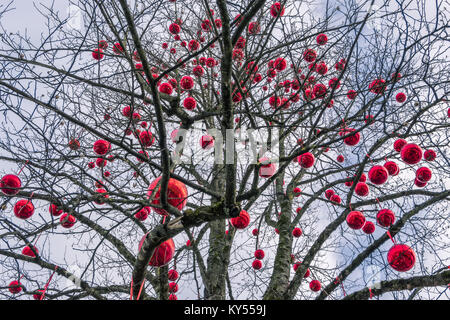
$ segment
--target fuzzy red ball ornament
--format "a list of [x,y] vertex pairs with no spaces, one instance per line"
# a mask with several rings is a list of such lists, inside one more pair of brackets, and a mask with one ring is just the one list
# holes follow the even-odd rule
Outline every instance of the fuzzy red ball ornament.
[[33,299],[36,300],[41,300],[43,293],[44,295],[45,290],[43,289],[39,289],[35,291],[37,291],[37,293],[33,294]]
[[374,166],[369,170],[368,175],[369,180],[373,183],[377,185],[379,185],[383,184],[388,180],[389,174],[389,173],[385,167],[377,165],[378,166]]
[[248,30],[249,34],[258,34],[260,31],[260,26],[258,22],[250,22],[248,26]]
[[183,76],[180,81],[180,87],[185,90],[191,90],[194,86],[194,80],[189,76]]
[[183,102],[183,107],[188,110],[192,110],[196,108],[197,103],[195,99],[192,97],[187,97]]
[[283,71],[287,67],[287,63],[285,59],[280,57],[278,58],[276,58],[274,62],[274,68],[279,71]]
[[430,181],[432,176],[432,172],[429,168],[425,167],[420,167],[416,172],[416,179],[422,182],[426,182]]
[[108,42],[105,40],[100,40],[98,44],[98,46],[99,48],[104,50],[107,49],[108,45]]
[[[173,241],[171,238],[161,243],[155,250],[149,262],[149,265],[152,266],[159,267],[167,265],[170,262],[174,255],[175,250],[175,246]],[[140,241],[138,251],[140,251],[143,244],[146,238],[148,233],[144,235]]]
[[68,144],[69,148],[72,150],[78,150],[80,147],[80,141],[79,143],[78,139],[71,139]]
[[178,300],[177,296],[174,294],[170,294],[168,300]]
[[365,174],[363,173],[362,173],[360,178],[359,181],[360,182],[366,182],[367,178]]
[[349,90],[347,93],[347,98],[351,100],[354,100],[357,96],[357,92],[354,90]]
[[327,35],[322,33],[317,36],[316,41],[318,45],[325,45],[327,43],[328,39]]
[[104,58],[104,54],[102,49],[98,48],[94,49],[92,53],[92,57],[96,60],[100,60]]
[[339,82],[338,78],[334,77],[330,79],[328,83],[330,89],[335,89],[335,90],[339,88],[340,86],[340,80]]
[[138,211],[134,216],[137,219],[141,221],[145,221],[147,218],[150,212],[150,207],[144,207]]
[[173,23],[169,25],[169,31],[170,33],[175,35],[179,33],[181,30],[180,26],[178,24],[174,23]]
[[111,149],[111,145],[108,141],[102,140],[98,140],[94,143],[93,148],[94,152],[99,155],[103,155],[107,154],[110,150]]
[[[301,263],[300,261],[298,262],[297,262],[293,265],[293,269],[295,273],[299,267],[300,267]],[[310,276],[310,269],[308,268],[304,276],[304,278],[306,278]]]
[[402,139],[398,139],[395,141],[393,146],[395,151],[400,152],[401,152],[402,148],[409,143],[406,140]]
[[96,200],[94,200],[94,204],[95,203],[99,205],[103,205],[105,203],[104,200],[105,199],[109,198],[109,195],[108,195],[106,190],[102,188],[98,188],[96,191],[97,195],[96,196]]
[[431,150],[426,150],[424,153],[424,159],[427,161],[434,161],[436,159],[436,155],[437,156],[435,151],[430,149]]
[[22,251],[22,254],[26,256],[28,256],[33,258],[37,257],[36,256],[32,249],[33,248],[36,253],[39,254],[38,249],[34,246],[32,246],[32,248],[29,246],[25,246]]
[[34,213],[34,206],[30,200],[27,200],[24,199],[17,201],[14,207],[14,212],[15,216],[21,219],[27,219],[31,217]]
[[208,135],[203,135],[200,139],[200,144],[201,148],[205,150],[209,150],[209,149],[213,148],[214,144],[214,139],[212,136]]
[[335,194],[334,194],[330,197],[330,201],[334,203],[339,204],[341,203],[341,199],[339,195]]
[[360,133],[358,132],[356,132],[356,130],[352,128],[347,128],[342,130],[341,130],[339,134],[341,136],[345,136],[344,140],[343,140],[345,144],[350,146],[354,146],[358,144],[360,140]]
[[321,283],[317,280],[312,280],[309,285],[310,289],[315,292],[317,292],[321,290]]
[[49,206],[49,210],[50,214],[54,216],[58,216],[62,214],[63,212],[63,210],[59,208],[58,207],[56,204],[50,204]]
[[265,254],[263,250],[261,249],[259,249],[255,251],[254,254],[255,258],[259,260],[262,260],[265,256]]
[[395,176],[399,174],[399,168],[397,164],[395,162],[391,161],[387,161],[383,166],[386,168],[390,176]]
[[194,40],[190,40],[188,44],[188,47],[190,51],[194,51],[198,50],[199,46],[199,42],[198,41],[193,39]]
[[308,152],[301,155],[297,158],[298,162],[302,168],[309,168],[313,166],[315,161],[315,158],[313,154],[309,152]]
[[163,94],[171,95],[173,91],[173,88],[171,84],[167,82],[161,84],[158,89],[160,93],[165,93]]
[[271,16],[275,18],[279,16],[281,16],[280,17],[284,15],[285,10],[284,6],[282,6],[280,2],[275,2],[271,7],[270,12]]
[[76,218],[74,216],[67,214],[69,213],[64,213],[60,218],[61,226],[65,228],[70,228],[74,226],[76,222]]
[[261,261],[256,259],[257,260],[254,260],[252,264],[252,268],[256,270],[260,270],[262,267],[262,263]]
[[366,222],[363,227],[362,229],[364,233],[368,234],[372,234],[375,230],[375,224],[370,221],[366,221]]
[[295,197],[299,197],[301,194],[301,189],[297,187],[293,189],[293,193]]
[[178,279],[179,275],[177,271],[174,269],[172,269],[168,271],[168,278],[170,281],[174,281]]
[[102,158],[98,158],[97,157],[96,162],[97,167],[102,168],[106,166],[107,162],[107,160]]
[[365,223],[365,218],[362,212],[358,211],[351,211],[347,216],[346,221],[349,227],[354,230],[361,229]]
[[176,293],[178,290],[178,284],[174,282],[170,282],[169,285],[169,292],[174,293]]
[[292,232],[292,235],[297,238],[301,236],[302,235],[302,231],[301,229],[297,227],[298,228],[294,228]]
[[341,163],[344,162],[344,156],[340,155],[338,155],[337,160],[337,161]]
[[155,140],[155,138],[152,133],[151,131],[145,130],[147,131],[142,131],[139,135],[139,139],[143,146],[144,147],[146,148],[152,146]]
[[405,145],[401,150],[401,157],[404,162],[411,165],[416,164],[421,161],[422,157],[422,150],[418,145],[410,143],[410,144]]
[[243,229],[247,227],[249,225],[250,221],[250,217],[247,211],[241,209],[239,217],[231,218],[230,221],[234,228],[235,227],[237,229]]
[[379,211],[376,218],[377,220],[377,222],[380,226],[388,228],[389,227],[395,222],[395,215],[393,211],[389,209],[383,209]]
[[258,236],[259,234],[259,230],[255,228],[255,229],[252,230],[252,235],[254,236]]
[[385,92],[386,88],[386,84],[385,80],[381,79],[377,79],[373,81],[372,82],[369,86],[370,93],[371,92],[377,94],[381,94]]
[[335,193],[334,190],[330,189],[327,189],[325,192],[325,197],[328,199],[330,199],[332,195],[336,194]]
[[10,196],[16,195],[20,190],[21,186],[21,181],[19,177],[15,175],[11,174],[6,175],[1,178],[0,182],[0,188],[3,194]]
[[408,271],[413,268],[416,260],[416,256],[414,251],[409,246],[402,244],[397,244],[392,247],[389,251],[387,257],[388,262],[391,267],[395,270],[400,272],[404,272]]
[[369,195],[370,190],[368,185],[364,182],[358,182],[355,187],[355,193],[359,196],[364,197]]
[[[173,178],[170,178],[168,183],[167,194],[167,200],[169,204],[175,207],[179,210],[182,210],[185,206],[187,201],[188,193],[187,189],[185,184]],[[150,197],[153,191],[161,180],[161,177],[157,177],[150,185],[148,189],[148,197]],[[154,194],[152,204],[156,205],[160,205],[160,196],[161,186],[159,186],[157,190]],[[167,211],[159,208],[152,208],[155,212],[161,215],[168,215]]]
[[317,98],[322,99],[326,96],[327,92],[327,90],[326,86],[320,83],[317,83],[313,88],[313,95]]
[[124,51],[123,48],[119,42],[118,42],[114,44],[113,47],[113,52],[116,54],[120,54]]
[[315,61],[317,57],[317,54],[315,50],[311,49],[306,49],[303,54],[303,58],[305,61],[310,62],[310,63]]
[[406,94],[402,92],[401,92],[397,94],[396,97],[396,101],[400,103],[402,103],[406,101]]
[[17,294],[21,292],[22,291],[22,287],[20,282],[16,280],[15,280],[9,283],[8,290],[13,294]]
[[259,170],[259,176],[263,178],[269,178],[275,174],[276,168],[275,164],[271,163],[269,159],[265,157],[259,159],[259,163],[261,163],[261,166]]

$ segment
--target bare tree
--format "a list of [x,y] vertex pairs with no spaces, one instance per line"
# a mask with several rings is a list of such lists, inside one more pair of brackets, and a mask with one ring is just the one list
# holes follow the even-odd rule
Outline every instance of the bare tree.
[[[449,26],[447,1],[309,1],[200,1],[182,0],[160,1],[78,1],[67,1],[69,15],[56,9],[55,3],[35,3],[35,8],[47,21],[40,39],[12,32],[2,24],[0,53],[1,169],[0,266],[3,299],[167,299],[369,299],[447,299],[450,279],[449,173]],[[0,5],[0,18],[14,13],[15,1]]]

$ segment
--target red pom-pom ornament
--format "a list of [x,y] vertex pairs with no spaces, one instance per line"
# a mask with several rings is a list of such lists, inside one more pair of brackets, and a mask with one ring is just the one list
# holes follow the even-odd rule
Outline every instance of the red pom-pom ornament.
[[237,229],[243,229],[247,227],[249,225],[250,221],[250,217],[247,211],[243,210],[241,210],[239,216],[234,218],[231,218],[230,221],[234,228],[235,227]]

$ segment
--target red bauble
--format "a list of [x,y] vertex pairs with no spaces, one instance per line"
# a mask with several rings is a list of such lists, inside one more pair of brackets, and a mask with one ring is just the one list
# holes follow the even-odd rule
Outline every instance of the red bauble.
[[[33,251],[30,246],[25,246],[22,251],[22,254],[26,256],[28,256],[34,258],[36,257],[35,253]],[[32,246],[34,250],[37,254],[39,254],[38,249],[34,246]]]
[[256,260],[253,261],[252,265],[253,269],[258,270],[262,268],[262,263],[261,261],[256,259]]
[[167,82],[168,83],[162,83],[159,87],[158,89],[160,93],[165,93],[163,94],[171,95],[173,91],[173,88],[171,84]]
[[196,108],[197,103],[195,99],[192,97],[187,97],[183,102],[183,107],[188,110],[192,110]]
[[198,50],[199,46],[199,42],[198,41],[193,39],[194,40],[190,40],[188,44],[188,47],[190,51],[194,51]]
[[317,54],[315,50],[311,49],[306,49],[303,54],[303,57],[305,61],[310,62],[310,63],[315,61],[317,56]]
[[330,189],[327,189],[325,192],[325,197],[328,199],[332,198],[330,197],[333,196],[335,194],[334,190]]
[[377,223],[381,226],[386,228],[391,226],[395,221],[395,215],[392,210],[387,209],[383,209],[379,211],[377,215]]
[[241,210],[240,214],[238,217],[232,218],[230,220],[231,224],[237,229],[242,229],[246,228],[249,224],[250,220],[250,217],[247,211],[243,210]]
[[345,144],[350,146],[354,146],[359,143],[360,139],[360,133],[358,132],[356,132],[356,130],[352,128],[347,128],[340,132],[340,135],[345,135],[344,142]]
[[98,188],[96,191],[96,193],[99,195],[96,195],[96,200],[94,200],[94,204],[95,203],[99,205],[103,205],[105,203],[104,200],[105,199],[109,198],[109,195],[108,195],[106,190],[102,188]]
[[396,97],[396,101],[400,103],[402,103],[406,101],[406,94],[405,94],[402,92],[401,92],[397,94]]
[[123,48],[119,42],[118,42],[114,44],[113,47],[113,52],[116,54],[120,54],[124,51]]
[[367,178],[365,174],[363,173],[362,173],[360,178],[359,181],[360,182],[366,182]]
[[193,74],[198,77],[201,77],[204,73],[205,72],[202,66],[200,65],[198,65],[193,68]]
[[327,35],[322,33],[318,35],[316,39],[317,44],[321,45],[325,45],[327,43],[328,39],[328,37],[326,36]]
[[302,168],[309,168],[313,166],[315,161],[315,158],[313,154],[309,152],[308,152],[301,155],[297,158],[298,162]]
[[108,42],[105,40],[100,40],[98,44],[98,47],[101,49],[105,49],[103,50],[107,49],[108,45]]
[[103,50],[99,48],[95,48],[97,49],[94,49],[92,53],[92,57],[96,60],[100,60],[103,59],[104,55]]
[[351,229],[356,229],[354,230],[360,229],[364,226],[365,222],[365,218],[361,211],[351,211],[347,216],[346,221],[348,225]]
[[387,161],[384,165],[384,166],[387,170],[390,176],[395,176],[399,174],[399,168],[397,164],[395,162],[391,161]]
[[99,155],[103,155],[107,154],[110,150],[111,149],[111,145],[108,141],[102,140],[98,140],[94,143],[93,148],[94,152]]
[[379,185],[384,184],[387,180],[389,176],[389,173],[385,167],[381,166],[374,166],[369,170],[368,175],[368,177],[371,182],[377,185]]
[[180,26],[178,24],[174,23],[173,23],[169,25],[169,32],[172,34],[178,34],[181,30]]
[[96,162],[97,167],[102,168],[106,166],[107,162],[108,161],[102,158],[98,158],[97,157]]
[[[182,210],[185,206],[187,201],[188,193],[187,189],[184,183],[173,178],[170,178],[168,183],[167,194],[167,200],[169,204],[175,207],[179,210]],[[152,195],[153,190],[154,190],[161,179],[161,177],[156,178],[150,185],[148,189],[148,198]],[[161,187],[159,186],[157,191],[154,194],[152,204],[156,205],[160,205],[160,193]],[[151,208],[157,213],[163,215],[168,215],[167,211],[159,208]]]
[[177,296],[174,294],[170,294],[168,299],[171,300],[178,300]]
[[265,254],[263,250],[261,249],[259,249],[255,251],[254,254],[255,258],[259,260],[262,260],[265,256]]
[[21,186],[21,180],[17,176],[12,174],[8,174],[8,175],[3,176],[1,180],[0,181],[0,188],[2,192],[6,195],[12,196],[17,194],[20,190],[19,190]]
[[[174,243],[172,239],[168,239],[160,244],[155,250],[149,262],[149,265],[152,266],[159,267],[167,265],[171,260],[173,257],[175,251],[175,247]],[[140,251],[148,233],[142,237],[142,238],[139,244],[138,252],[139,251]]]
[[15,216],[21,219],[27,219],[31,217],[34,213],[34,206],[31,201],[32,200],[28,200],[22,199],[17,202],[14,207],[14,212]]
[[317,280],[312,280],[309,285],[310,289],[315,292],[317,292],[321,290],[321,283]]
[[143,147],[147,148],[153,145],[155,139],[153,136],[152,132],[147,130],[148,131],[142,131],[139,135],[139,139],[142,144]]
[[408,144],[406,140],[402,139],[397,139],[394,143],[394,145],[393,146],[395,151],[400,152],[401,152],[402,148],[406,145]]
[[269,178],[275,174],[276,168],[275,164],[271,163],[269,159],[265,157],[259,159],[259,163],[261,163],[261,166],[259,170],[259,176],[263,178]]
[[337,160],[338,162],[342,163],[344,161],[344,157],[342,155],[338,155]]
[[426,182],[430,181],[432,176],[432,172],[429,168],[425,167],[420,167],[416,172],[416,179],[422,182]]
[[389,264],[393,269],[397,271],[404,272],[409,270],[413,268],[416,260],[416,256],[413,250],[409,246],[402,244],[397,244],[392,247],[388,252],[387,259]]
[[250,22],[248,26],[248,30],[249,34],[256,34],[260,32],[260,26],[258,22]]
[[15,280],[9,283],[8,290],[13,294],[17,294],[21,292],[22,290],[21,283],[16,280]]
[[170,282],[169,285],[169,292],[174,293],[176,293],[178,290],[178,284],[174,282]]
[[377,79],[373,81],[372,82],[369,86],[370,93],[371,92],[376,94],[380,94],[385,92],[384,91],[386,90],[386,84],[385,80],[381,79]]
[[354,90],[349,90],[347,94],[347,98],[351,100],[354,100],[356,98],[357,94],[358,93]]
[[258,236],[259,234],[259,230],[255,228],[255,229],[252,230],[252,235],[254,236]]
[[74,216],[67,214],[69,213],[64,213],[60,218],[61,226],[65,228],[70,228],[74,226],[76,222],[76,218]]
[[168,278],[170,281],[174,281],[178,279],[179,275],[177,271],[174,269],[172,269],[168,271]]
[[338,194],[334,194],[330,197],[330,201],[334,203],[340,204],[341,203],[341,199],[340,196],[336,195]]
[[200,139],[200,144],[201,148],[205,150],[209,150],[209,149],[213,148],[214,144],[214,139],[212,136],[208,135],[203,135]]
[[436,158],[436,153],[435,151],[430,149],[431,150],[426,150],[424,153],[424,159],[427,161],[434,161]]
[[294,228],[292,232],[292,235],[297,238],[301,236],[302,235],[302,231],[301,229],[297,227],[298,228]]
[[414,144],[411,143],[404,146],[401,150],[401,157],[404,162],[411,165],[416,164],[421,161],[422,157],[422,150],[418,145]]
[[359,196],[363,197],[368,196],[370,191],[368,186],[366,183],[362,182],[358,182],[355,187],[355,193]]
[[68,144],[69,148],[72,150],[78,150],[80,147],[80,141],[79,143],[78,139],[71,139]]
[[293,193],[295,197],[299,197],[301,194],[301,189],[297,187],[293,189]]
[[43,295],[45,290],[43,289],[39,289],[35,291],[39,292],[34,294],[33,295],[33,299],[36,300],[41,300],[42,296]]
[[276,2],[271,6],[270,13],[272,17],[276,18],[277,16],[281,16],[280,17],[284,15],[285,10],[284,6],[282,6],[280,2]]
[[375,224],[370,221],[366,221],[366,222],[363,227],[362,229],[364,233],[368,234],[372,234],[375,230]]
[[194,80],[189,76],[183,76],[180,81],[180,87],[185,90],[191,90],[194,86]]

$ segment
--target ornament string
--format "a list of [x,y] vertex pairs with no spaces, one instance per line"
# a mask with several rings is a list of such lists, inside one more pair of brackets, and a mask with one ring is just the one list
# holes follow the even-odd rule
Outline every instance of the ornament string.
[[28,164],[29,160],[27,160],[26,163],[25,163],[17,174],[17,175],[21,175],[20,174],[26,166]]
[[389,237],[394,244],[395,246],[397,244],[393,237],[391,235],[389,231],[386,232]]
[[370,296],[369,294],[369,299],[372,299],[373,295],[372,290],[369,286],[369,290]]
[[55,268],[52,274],[46,284],[43,291],[41,296],[40,299],[41,300],[43,300],[45,296],[46,291],[58,267],[59,266],[55,266]]

